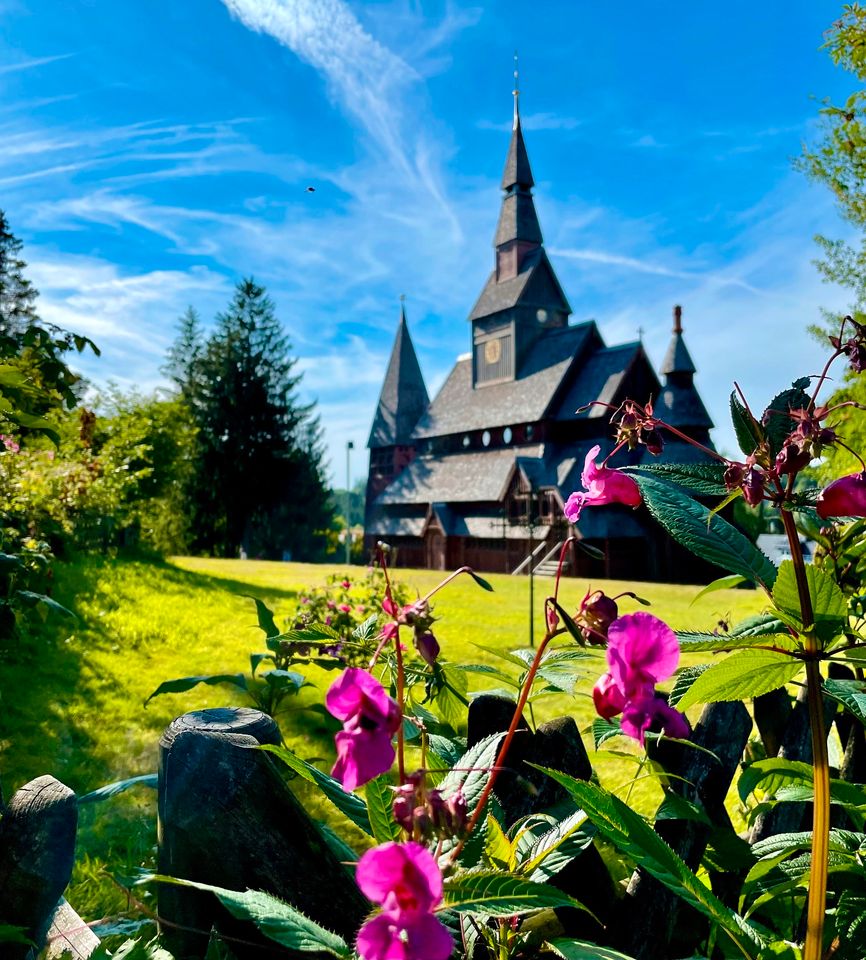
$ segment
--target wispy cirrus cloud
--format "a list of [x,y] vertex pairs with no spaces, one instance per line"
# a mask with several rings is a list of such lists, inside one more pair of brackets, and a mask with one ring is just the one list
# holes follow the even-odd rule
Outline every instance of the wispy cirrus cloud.
[[33,69],[72,57],[74,53],[67,53],[58,55],[27,59],[15,62],[5,63],[0,63],[0,76],[8,74],[21,72]]
[[[561,115],[550,112],[538,112],[527,114],[521,113],[520,120],[523,131],[539,131],[560,130],[571,131],[581,126],[584,121],[573,116]],[[492,130],[503,132],[509,132],[512,127],[512,121],[495,122],[485,118],[478,121],[476,125],[479,129]]]

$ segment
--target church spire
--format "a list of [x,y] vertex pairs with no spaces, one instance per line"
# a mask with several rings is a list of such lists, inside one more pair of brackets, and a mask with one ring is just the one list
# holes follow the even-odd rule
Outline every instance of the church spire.
[[658,416],[672,425],[687,432],[702,442],[708,442],[708,430],[714,425],[694,385],[695,365],[683,340],[682,307],[676,304],[673,309],[673,322],[672,337],[660,370],[664,383],[657,406]]
[[501,186],[505,194],[493,246],[499,249],[504,245],[520,242],[534,246],[542,243],[542,235],[531,192],[534,182],[522,130],[519,109],[519,80],[515,54],[515,62],[513,98],[514,104],[513,129],[501,182]]
[[405,309],[405,296],[400,296],[400,310],[397,331],[368,443],[369,448],[412,445],[412,430],[429,405],[429,398],[415,350],[409,333]]

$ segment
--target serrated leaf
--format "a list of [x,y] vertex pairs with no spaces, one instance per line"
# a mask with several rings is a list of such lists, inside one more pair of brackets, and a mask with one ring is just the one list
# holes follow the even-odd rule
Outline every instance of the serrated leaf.
[[294,671],[290,671],[282,669],[269,669],[258,676],[263,679],[271,686],[280,688],[291,687],[297,692],[302,687],[307,684],[306,678],[301,674]]
[[362,830],[369,835],[374,836],[365,801],[355,794],[345,791],[340,783],[311,764],[307,763],[286,747],[267,744],[258,748],[274,754],[304,779],[317,785],[326,797],[346,816]]
[[633,960],[633,958],[612,949],[603,947],[587,942],[564,938],[557,938],[546,942],[555,954],[565,960]]
[[267,639],[272,639],[280,635],[280,631],[275,622],[273,613],[262,600],[250,595],[243,595],[253,600],[255,604],[257,613],[258,625],[264,632]]
[[681,464],[674,463],[648,464],[622,468],[622,472],[629,474],[641,473],[664,480],[703,495],[714,496],[726,495],[727,491],[724,479],[727,464],[711,461],[704,461],[699,463]]
[[534,841],[520,867],[521,871],[537,882],[545,882],[565,867],[590,845],[595,832],[583,810],[578,810],[559,822]]
[[575,801],[587,814],[602,835],[658,880],[721,928],[746,957],[753,957],[766,944],[758,930],[720,901],[701,881],[655,831],[650,828],[644,819],[611,793],[595,785],[543,767],[539,767],[565,788]]
[[519,658],[512,653],[472,641],[474,646],[490,654],[499,659],[504,660],[522,669],[527,665]]
[[[840,633],[847,626],[848,618],[847,602],[843,593],[830,575],[823,568],[810,564],[805,564],[805,570],[815,623],[817,632],[822,641],[828,641]],[[779,567],[778,577],[773,589],[773,599],[780,612],[789,616],[797,626],[802,627],[802,617],[795,565],[792,560],[783,560]]]
[[712,827],[712,822],[701,805],[691,801],[681,795],[666,791],[665,797],[655,814],[656,821],[663,820],[687,820],[699,822]]
[[512,844],[508,839],[499,823],[493,816],[488,814],[485,820],[484,829],[484,847],[485,853],[494,866],[504,869],[511,869],[513,853]]
[[608,740],[614,737],[622,735],[621,725],[619,720],[615,719],[608,720],[598,717],[592,721],[592,733],[595,749],[597,750]]
[[824,693],[841,704],[863,724],[866,725],[866,683],[855,680],[837,680],[829,679],[824,681],[823,686]]
[[78,805],[105,800],[115,796],[135,786],[143,786],[154,789],[158,788],[158,774],[154,773],[129,778],[111,783],[77,798]]
[[516,916],[549,907],[571,907],[586,910],[583,905],[554,887],[508,874],[489,871],[473,871],[453,876],[444,882],[445,905],[450,909],[462,914],[468,913],[486,916]]
[[[740,775],[737,786],[740,798],[744,802],[750,794],[760,786],[765,795],[775,795],[781,799],[781,791],[789,786],[793,789],[802,786],[806,788],[802,795],[791,793],[785,797],[785,801],[811,800],[813,787],[813,771],[810,764],[781,758],[768,758],[751,763]],[[855,807],[866,805],[866,786],[831,778],[830,785],[831,800]]]
[[367,784],[365,792],[367,811],[373,835],[378,843],[384,843],[390,841],[397,841],[401,839],[402,831],[393,818],[393,802],[395,795],[390,785],[385,777],[378,777]]
[[741,650],[732,654],[719,663],[712,665],[698,677],[678,703],[680,711],[693,704],[740,700],[770,692],[790,682],[803,668],[803,660],[766,650]]
[[677,671],[674,683],[669,694],[668,699],[669,705],[676,707],[700,675],[710,668],[710,664],[701,664],[682,668]]
[[449,772],[440,784],[439,789],[443,799],[448,799],[460,789],[465,800],[468,809],[473,811],[489,779],[491,770],[495,763],[505,733],[496,733],[481,740],[466,752],[457,762],[454,769]]
[[749,412],[739,399],[736,391],[732,391],[730,398],[730,410],[732,422],[739,447],[745,456],[751,455],[764,439],[764,432],[762,427]]
[[681,651],[685,653],[704,652],[720,652],[741,650],[756,646],[772,646],[793,651],[797,649],[799,644],[796,639],[789,634],[773,634],[737,635],[730,633],[686,632],[677,632]]
[[325,952],[344,959],[350,955],[350,948],[340,936],[322,927],[290,905],[267,893],[256,891],[237,892],[204,883],[155,875],[154,880],[165,883],[170,883],[213,893],[224,907],[236,918],[253,922],[264,935],[287,948],[304,952]]
[[690,603],[690,607],[703,597],[714,592],[725,589],[732,589],[743,583],[747,582],[745,578],[738,574],[731,574],[713,581],[697,593]]
[[795,384],[774,397],[764,412],[762,419],[766,437],[769,444],[771,456],[775,457],[781,449],[784,442],[797,425],[797,421],[790,416],[790,410],[807,409],[811,402],[810,398],[803,389]]
[[773,563],[741,533],[719,516],[713,516],[706,507],[682,493],[672,486],[646,476],[635,475],[645,503],[650,512],[672,537],[696,555],[732,573],[738,574],[770,591],[776,577],[776,569]]
[[185,692],[200,684],[211,685],[227,684],[235,686],[246,692],[247,688],[246,677],[242,674],[233,674],[231,675],[215,675],[180,678],[162,682],[154,692],[150,694],[144,702],[145,707],[153,699],[158,696],[169,693],[180,693]]

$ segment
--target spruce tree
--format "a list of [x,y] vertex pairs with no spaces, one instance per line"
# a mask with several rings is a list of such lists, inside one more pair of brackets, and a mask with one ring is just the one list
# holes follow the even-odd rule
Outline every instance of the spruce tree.
[[0,334],[11,335],[21,334],[27,327],[33,325],[37,320],[35,302],[38,292],[24,275],[26,263],[21,257],[22,243],[11,231],[4,212],[0,209]]
[[160,371],[175,384],[179,394],[190,400],[195,392],[196,372],[204,347],[202,324],[198,313],[191,304],[178,321],[178,333],[166,356],[166,361]]
[[310,405],[301,404],[296,393],[301,377],[295,374],[291,343],[276,316],[272,300],[253,279],[240,280],[229,308],[216,318],[216,327],[196,360],[188,398],[198,433],[196,463],[189,497],[195,543],[200,550],[223,556],[236,556],[242,548],[250,555],[277,557],[289,552],[294,559],[312,559],[318,551],[317,533],[329,524],[331,516],[323,475],[321,432]]

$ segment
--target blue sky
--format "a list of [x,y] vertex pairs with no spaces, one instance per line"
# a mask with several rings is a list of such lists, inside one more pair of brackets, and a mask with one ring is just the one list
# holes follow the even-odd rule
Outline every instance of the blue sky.
[[815,232],[846,235],[828,194],[792,169],[791,160],[816,133],[817,97],[843,98],[851,82],[818,47],[842,4],[824,2],[609,4],[556,0],[492,3],[318,0],[0,0],[0,205],[23,241],[44,317],[96,339],[104,353],[84,369],[94,381],[153,389],[178,316],[192,303],[208,322],[228,301],[236,279],[250,274],[268,287],[300,359],[305,397],[318,400],[335,477],[345,481],[345,441],[354,440],[353,478],[366,472],[365,445],[404,292],[412,333],[431,395],[469,343],[467,316],[490,270],[501,174],[510,132],[513,51],[520,49],[521,109],[546,245],[574,311],[574,320],[595,318],[609,343],[633,339],[641,326],[651,359],[660,364],[669,337],[671,306],[682,302],[687,342],[699,369],[698,383],[718,428],[717,445],[734,449],[724,410],[734,378],[759,407],[793,376],[815,371],[819,361],[804,328],[819,319],[819,308],[844,306],[844,293],[822,284],[813,266]]

